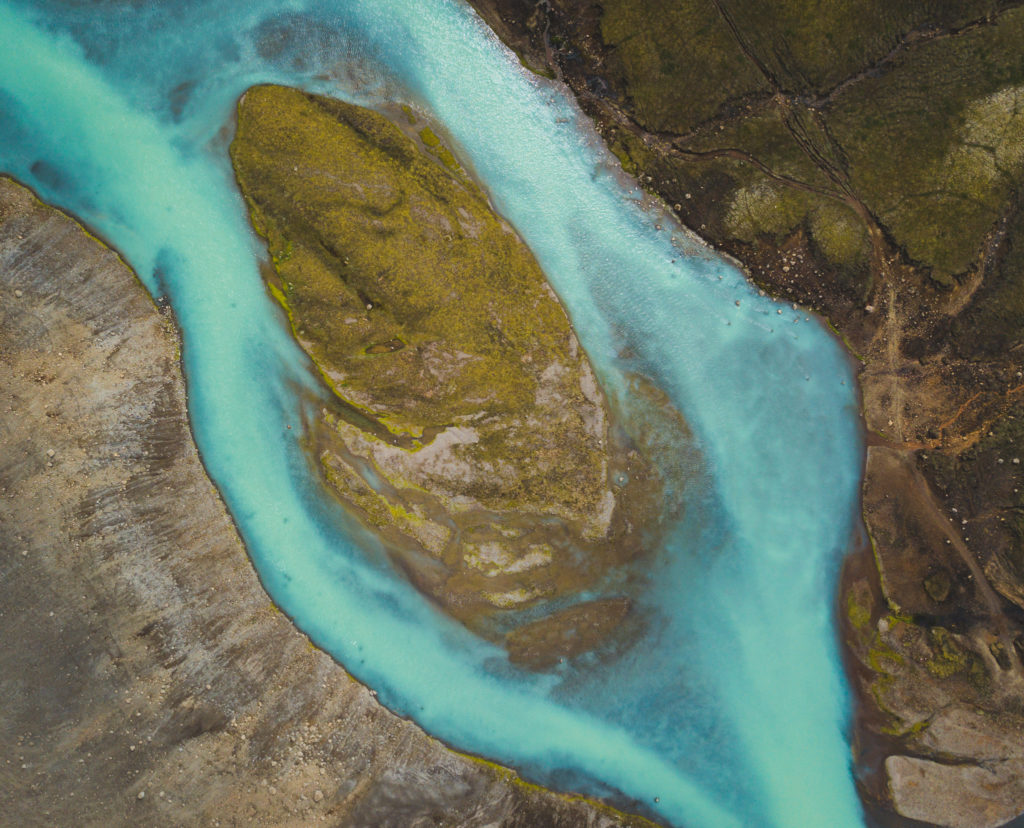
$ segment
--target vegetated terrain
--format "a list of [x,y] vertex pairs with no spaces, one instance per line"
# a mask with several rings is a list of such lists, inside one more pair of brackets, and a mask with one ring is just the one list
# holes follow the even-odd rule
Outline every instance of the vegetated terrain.
[[681,221],[744,264],[755,281],[774,295],[820,312],[858,361],[868,439],[863,506],[869,540],[849,559],[838,598],[846,652],[859,700],[854,743],[862,790],[869,807],[941,825],[999,825],[1024,809],[1024,768],[1020,735],[1024,718],[1024,494],[1024,209],[1024,7],[1018,2],[763,0],[473,0],[483,17],[533,71],[566,80],[626,170],[667,201]]
[[[561,306],[526,245],[497,214],[429,125],[407,109],[396,117],[405,129],[371,110],[276,85],[250,89],[240,102],[237,134],[231,146],[233,165],[257,230],[267,241],[273,265],[265,274],[269,289],[288,314],[293,332],[333,393],[312,427],[318,469],[345,505],[382,538],[394,560],[416,585],[473,630],[507,645],[514,661],[542,667],[591,649],[633,626],[620,623],[631,603],[621,592],[577,599],[607,572],[647,550],[661,517],[673,510],[661,497],[666,474],[685,480],[686,471],[656,464],[658,440],[687,440],[685,424],[661,396],[620,413],[607,401]],[[630,379],[637,399],[657,393],[644,379]]]

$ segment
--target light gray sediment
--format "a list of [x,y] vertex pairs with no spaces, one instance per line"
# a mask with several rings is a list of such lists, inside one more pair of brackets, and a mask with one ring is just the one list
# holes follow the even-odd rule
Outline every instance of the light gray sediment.
[[0,814],[5,825],[329,825],[600,826],[643,824],[595,806],[521,784],[512,775],[452,752],[409,722],[390,713],[328,656],[314,648],[266,598],[221,500],[203,469],[188,428],[176,332],[120,259],[64,215],[44,206],[12,181],[0,177],[0,626]]

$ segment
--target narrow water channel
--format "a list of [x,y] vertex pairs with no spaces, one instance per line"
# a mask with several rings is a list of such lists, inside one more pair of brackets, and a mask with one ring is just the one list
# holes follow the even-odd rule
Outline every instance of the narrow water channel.
[[[621,182],[614,163],[564,90],[525,71],[465,6],[452,0],[90,2],[8,1],[0,4],[0,167],[88,224],[118,249],[154,294],[168,297],[182,330],[192,423],[206,465],[232,511],[267,590],[294,622],[394,709],[454,746],[518,768],[526,777],[562,788],[633,799],[670,824],[693,827],[862,825],[846,734],[849,700],[838,652],[833,614],[835,581],[854,524],[861,452],[853,378],[841,350],[817,322],[799,310],[758,296],[734,267],[700,245]],[[446,618],[391,569],[372,539],[346,522],[309,470],[300,442],[303,398],[298,389],[318,393],[312,373],[259,280],[261,246],[250,230],[227,158],[235,101],[250,84],[286,83],[365,105],[408,104],[434,121],[488,191],[496,208],[529,244],[566,307],[606,389],[625,395],[628,372],[647,374],[666,392],[690,424],[705,467],[688,489],[686,516],[645,563],[637,598],[649,620],[642,640],[612,660],[577,660],[538,674],[514,669],[503,652]]]

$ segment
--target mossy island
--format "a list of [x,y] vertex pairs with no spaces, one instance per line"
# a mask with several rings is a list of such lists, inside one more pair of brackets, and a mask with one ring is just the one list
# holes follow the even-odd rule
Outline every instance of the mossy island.
[[509,640],[514,661],[540,667],[603,645],[628,613],[628,598],[620,593],[582,600],[612,569],[642,553],[661,522],[677,512],[664,493],[681,489],[650,461],[655,433],[686,435],[684,420],[640,377],[630,383],[651,404],[628,420],[610,406],[556,296],[526,245],[498,215],[434,130],[406,110],[403,129],[377,112],[285,87],[259,85],[242,96],[231,158],[255,228],[267,243],[273,267],[264,269],[268,289],[286,311],[294,335],[333,393],[309,432],[321,476],[348,509],[381,537],[395,562],[420,589],[472,629],[495,640]]

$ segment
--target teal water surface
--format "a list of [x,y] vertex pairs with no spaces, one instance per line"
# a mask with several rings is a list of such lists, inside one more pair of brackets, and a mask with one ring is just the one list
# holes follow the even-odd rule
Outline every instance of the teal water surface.
[[[231,509],[269,594],[303,629],[394,709],[455,746],[515,766],[533,780],[598,795],[622,795],[673,826],[862,826],[846,733],[849,702],[836,642],[832,600],[839,566],[853,529],[861,453],[853,378],[840,348],[805,314],[756,295],[737,270],[690,238],[620,182],[610,158],[563,89],[527,74],[465,6],[453,0],[207,1],[148,3],[0,2],[0,167],[83,219],[117,247],[155,295],[167,295],[181,324],[193,427],[205,463]],[[687,514],[645,565],[636,599],[649,622],[642,640],[612,659],[580,659],[539,675],[511,668],[504,653],[440,614],[390,568],[372,539],[350,526],[316,483],[298,442],[305,391],[317,392],[306,358],[291,341],[259,278],[260,245],[249,228],[226,155],[234,101],[250,84],[269,81],[293,84],[367,105],[407,103],[444,125],[454,146],[534,252],[561,298],[607,389],[625,394],[624,374],[637,370],[654,379],[688,419],[706,467],[687,489]]]

